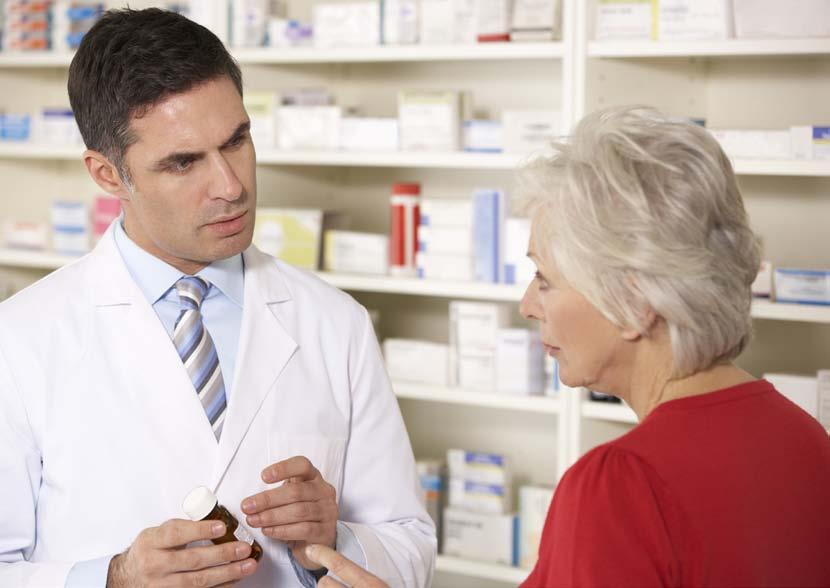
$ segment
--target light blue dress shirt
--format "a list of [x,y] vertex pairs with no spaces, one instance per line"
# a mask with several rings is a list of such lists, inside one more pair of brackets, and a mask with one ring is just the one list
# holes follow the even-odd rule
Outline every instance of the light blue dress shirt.
[[[241,254],[212,263],[197,273],[212,285],[201,305],[203,321],[215,344],[225,387],[226,396],[230,404],[241,327],[244,296],[244,262]],[[117,248],[131,276],[155,311],[167,332],[171,336],[180,311],[180,302],[174,283],[185,274],[136,245],[123,229],[121,222],[116,222],[114,229],[114,236]],[[76,563],[70,571],[64,588],[105,588],[109,565],[114,554],[100,558]],[[351,529],[338,521],[336,550],[365,568],[365,555]],[[317,585],[314,577],[297,563],[289,550],[289,557],[300,582],[307,588],[313,588]]]

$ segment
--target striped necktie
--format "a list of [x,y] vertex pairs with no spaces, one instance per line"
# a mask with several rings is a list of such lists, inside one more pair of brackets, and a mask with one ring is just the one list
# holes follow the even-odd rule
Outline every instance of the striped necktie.
[[204,408],[217,440],[220,436],[224,420],[226,405],[225,387],[219,364],[217,352],[211,337],[203,323],[200,306],[210,287],[209,283],[201,277],[193,276],[186,276],[176,281],[176,289],[180,298],[181,310],[174,327],[173,340],[175,346]]

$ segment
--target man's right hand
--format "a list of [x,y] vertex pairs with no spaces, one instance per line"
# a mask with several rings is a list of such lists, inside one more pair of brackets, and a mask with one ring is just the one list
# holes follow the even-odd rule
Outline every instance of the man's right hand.
[[225,534],[225,525],[217,521],[195,521],[172,519],[158,527],[148,528],[141,532],[127,551],[114,557],[109,566],[107,588],[192,587],[211,587],[232,583],[250,575],[256,570],[257,562],[249,557],[251,549],[247,543],[236,541],[222,544],[185,548],[189,543],[221,537]]

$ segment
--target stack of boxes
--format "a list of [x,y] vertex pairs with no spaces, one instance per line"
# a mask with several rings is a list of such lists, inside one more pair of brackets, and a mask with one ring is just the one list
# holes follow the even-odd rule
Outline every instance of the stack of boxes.
[[511,476],[506,457],[501,455],[471,452],[458,449],[452,449],[447,452],[448,474],[448,505],[443,514],[443,553],[474,560],[507,565],[517,565],[519,559],[518,548],[518,518],[512,510]]
[[493,303],[458,301],[451,301],[449,311],[449,339],[451,358],[451,370],[459,387],[469,390],[489,392],[494,391],[497,373],[496,366],[496,346],[499,330],[508,325],[508,308],[504,305]]
[[774,373],[768,373],[762,377],[773,384],[778,391],[820,422],[823,427],[830,432],[830,370],[819,370],[815,376],[810,376]]
[[472,247],[473,243],[473,208],[471,200],[423,199],[421,203],[420,225],[418,231],[418,251],[416,257],[417,276],[424,279],[472,281],[474,259]]

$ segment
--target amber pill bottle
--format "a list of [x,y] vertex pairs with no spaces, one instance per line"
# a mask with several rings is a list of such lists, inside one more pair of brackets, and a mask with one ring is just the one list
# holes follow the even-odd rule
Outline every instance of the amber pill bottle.
[[193,521],[214,520],[223,522],[226,526],[226,533],[221,537],[212,539],[213,543],[220,544],[235,541],[241,541],[247,543],[251,546],[251,557],[257,561],[261,559],[263,552],[262,548],[254,538],[251,532],[240,523],[225,507],[218,503],[218,500],[214,493],[204,486],[200,486],[191,491],[184,500],[182,507],[185,513]]

